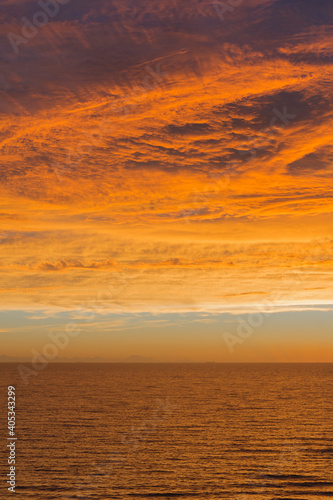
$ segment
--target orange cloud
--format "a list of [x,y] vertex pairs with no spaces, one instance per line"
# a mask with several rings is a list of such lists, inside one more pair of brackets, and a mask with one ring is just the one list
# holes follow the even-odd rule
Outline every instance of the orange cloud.
[[[309,300],[329,302],[332,267],[330,242],[322,260],[312,257],[323,238],[333,237],[328,226],[333,210],[333,193],[328,182],[332,177],[332,63],[329,25],[312,21],[314,7],[296,0],[290,8],[296,17],[273,1],[250,1],[232,11],[224,25],[210,1],[185,1],[178,4],[153,0],[137,3],[126,1],[68,3],[15,54],[8,40],[8,32],[22,33],[22,15],[31,20],[36,12],[36,3],[29,1],[4,1],[3,47],[0,117],[2,168],[0,219],[0,268],[7,306],[20,305],[73,307],[102,291],[120,273],[128,284],[115,301],[125,308],[194,307],[255,303],[275,290],[282,292],[277,302],[308,304]],[[303,282],[293,280],[292,271],[301,269]],[[322,19],[329,18],[329,9],[322,5]]]

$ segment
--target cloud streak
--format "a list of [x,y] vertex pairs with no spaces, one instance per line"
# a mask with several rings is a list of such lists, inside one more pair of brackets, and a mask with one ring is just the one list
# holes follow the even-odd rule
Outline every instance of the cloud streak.
[[[1,155],[0,268],[6,305],[75,307],[100,291],[120,273],[130,285],[115,299],[124,309],[209,306],[223,302],[229,305],[259,301],[262,296],[281,289],[285,300],[305,303],[312,299],[327,302],[332,271],[330,218],[333,211],[332,174],[332,9],[329,1],[254,0],[243,2],[226,14],[222,23],[211,1],[187,0],[180,3],[153,0],[139,1],[69,1],[15,53],[7,33],[22,34],[22,18],[32,21],[40,6],[30,0],[6,0],[3,4],[1,29],[0,140]],[[311,258],[323,237],[328,237],[327,255],[320,260]],[[292,270],[301,270],[305,282],[292,281]]]

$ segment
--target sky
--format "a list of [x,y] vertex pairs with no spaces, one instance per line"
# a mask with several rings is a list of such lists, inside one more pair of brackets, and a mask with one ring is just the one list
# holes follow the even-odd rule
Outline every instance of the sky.
[[332,116],[332,3],[328,0],[212,0],[113,0],[68,0],[56,1],[3,0],[0,15],[0,131],[1,163],[0,202],[0,315],[1,355],[31,357],[33,349],[41,353],[56,331],[71,337],[54,359],[83,358],[126,359],[133,355],[156,361],[315,361],[332,361],[333,265]]

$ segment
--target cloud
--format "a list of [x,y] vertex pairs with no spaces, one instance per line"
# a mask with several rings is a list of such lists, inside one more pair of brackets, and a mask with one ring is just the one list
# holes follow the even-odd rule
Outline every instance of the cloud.
[[[29,0],[3,1],[1,36],[0,128],[1,144],[0,269],[8,305],[73,307],[97,295],[119,274],[125,275],[128,285],[116,298],[118,308],[200,307],[227,301],[229,305],[250,300],[255,302],[281,288],[284,298],[298,301],[327,300],[332,268],[331,257],[312,261],[306,256],[319,246],[314,241],[330,235],[328,225],[333,211],[332,174],[332,58],[331,25],[332,11],[329,2],[253,0],[241,4],[225,14],[224,22],[211,1],[187,0],[177,3],[153,0],[135,3],[131,0],[69,2],[15,53],[7,33],[22,34],[22,16],[32,21],[39,5]],[[290,271],[304,267],[304,283],[290,289]]]
[[332,239],[306,241],[238,242],[208,242],[204,239],[178,241],[177,235],[167,240],[156,235],[142,236],[139,232],[125,239],[105,233],[77,232],[64,234],[60,231],[42,233],[33,237],[9,239],[0,248],[0,271],[2,284],[3,308],[48,306],[69,309],[80,307],[132,312],[139,311],[164,311],[177,309],[188,310],[216,309],[231,310],[235,307],[251,307],[268,300],[276,307],[289,302],[300,304],[317,301],[326,304],[330,295],[331,281],[333,272]]

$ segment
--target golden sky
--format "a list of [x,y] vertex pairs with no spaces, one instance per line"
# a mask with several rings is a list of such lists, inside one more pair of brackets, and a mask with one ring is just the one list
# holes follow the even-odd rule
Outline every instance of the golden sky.
[[325,0],[249,0],[245,2],[212,2],[208,0],[185,0],[181,2],[159,0],[71,1],[48,4],[44,10],[32,0],[3,0],[2,7],[0,58],[0,142],[1,148],[0,265],[2,310],[74,311],[97,301],[101,310],[118,314],[217,313],[242,314],[269,300],[277,312],[331,307],[332,303],[333,246],[332,231],[333,194],[332,187],[332,4]]

